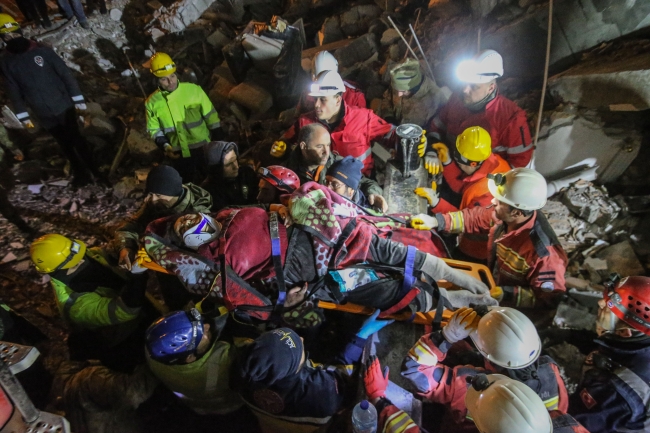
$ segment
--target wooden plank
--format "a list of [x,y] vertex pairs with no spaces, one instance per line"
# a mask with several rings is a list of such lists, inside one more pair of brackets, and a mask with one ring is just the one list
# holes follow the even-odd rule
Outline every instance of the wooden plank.
[[332,51],[346,46],[353,42],[357,38],[351,38],[349,39],[344,39],[320,46],[315,47],[307,49],[302,51],[302,58],[309,58],[314,56],[318,53],[325,50]]

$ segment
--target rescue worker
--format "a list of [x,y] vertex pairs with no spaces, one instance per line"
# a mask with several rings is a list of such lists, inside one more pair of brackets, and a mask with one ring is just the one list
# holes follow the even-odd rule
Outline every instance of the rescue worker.
[[[459,202],[451,198],[447,200],[440,195],[436,184],[432,182],[432,188],[421,187],[416,189],[414,193],[428,200],[430,214],[449,212],[481,206],[488,206],[494,198],[488,188],[488,174],[504,173],[510,170],[509,164],[497,154],[492,153],[489,133],[483,128],[477,126],[468,128],[457,137],[455,150],[451,155],[448,149],[440,150],[438,154],[445,168],[443,172],[444,183],[447,190],[451,190],[454,196],[460,196]],[[461,233],[454,256],[457,259],[486,263],[488,234],[467,234]]]
[[375,111],[377,115],[393,124],[399,125],[408,123],[415,124],[425,128],[438,110],[448,100],[448,95],[430,78],[422,73],[421,65],[417,60],[409,58],[392,67],[390,71],[391,86],[384,94],[381,104]]
[[357,390],[351,377],[360,360],[366,340],[373,334],[393,322],[392,320],[377,320],[378,310],[367,319],[352,340],[334,360],[335,365],[318,364],[306,358],[302,338],[294,331],[288,328],[280,328],[264,333],[251,344],[241,348],[241,355],[237,367],[236,379],[242,397],[258,419],[265,432],[284,433],[291,431],[310,432],[325,431],[336,413],[350,401],[350,394]]
[[200,86],[190,83],[180,82],[176,72],[176,65],[167,53],[157,52],[150,59],[150,72],[157,78],[159,88],[148,97],[145,103],[148,131],[157,146],[163,150],[183,179],[185,183],[199,181],[205,169],[203,146],[210,141],[222,139],[224,135],[218,114],[209,98]]
[[375,207],[376,211],[381,214],[387,210],[387,202],[380,193],[371,194],[368,198],[359,188],[362,176],[361,172],[363,165],[361,162],[349,156],[333,163],[327,171],[326,179],[328,188],[340,195],[365,208]]
[[492,152],[502,157],[513,167],[524,167],[528,165],[533,155],[534,150],[525,112],[510,100],[499,94],[497,80],[504,74],[502,57],[495,50],[484,50],[472,59],[461,62],[457,69],[457,76],[464,86],[461,93],[455,92],[434,117],[429,127],[428,142],[434,145],[425,152],[426,146],[420,146],[420,156],[425,156],[429,172],[435,175],[442,171],[442,164],[435,151],[435,144],[442,143],[449,145],[467,128],[473,126],[480,126],[489,132],[492,142]]
[[275,165],[267,167],[262,167],[258,169],[258,175],[260,179],[258,189],[257,202],[261,204],[268,205],[277,204],[281,203],[281,195],[293,193],[300,185],[300,180],[296,174],[291,170],[285,167]]
[[127,218],[116,231],[113,243],[119,255],[119,266],[125,269],[130,270],[139,248],[139,238],[148,224],[152,221],[165,216],[188,212],[208,212],[213,203],[210,194],[202,188],[190,183],[183,184],[180,175],[174,168],[164,165],[160,165],[153,168],[148,174],[145,189],[146,197],[140,209],[132,216]]
[[[122,270],[109,264],[106,254],[99,248],[87,249],[85,243],[77,239],[73,240],[58,234],[47,234],[35,240],[30,247],[30,256],[38,272],[49,274],[57,306],[61,315],[72,327],[75,332],[70,335],[69,343],[73,357],[84,359],[105,359],[109,357],[117,362],[118,344],[123,343],[136,329],[142,317],[141,311],[145,301],[146,274],[142,273],[143,269],[133,268],[131,276]],[[122,360],[128,365],[137,362],[133,354],[129,354],[129,359]]]
[[275,157],[283,156],[287,148],[287,142],[292,143],[296,141],[297,135],[304,126],[313,123],[319,123],[327,128],[331,135],[332,151],[343,157],[352,156],[364,164],[363,175],[370,176],[374,163],[371,150],[372,143],[376,141],[388,148],[394,148],[397,140],[394,126],[383,120],[368,109],[350,106],[343,101],[343,94],[347,91],[342,79],[338,73],[333,71],[322,71],[312,85],[309,95],[316,98],[314,110],[300,116],[295,125],[284,134],[281,141],[275,142],[271,150],[271,155]]
[[0,214],[6,219],[13,224],[22,232],[29,237],[34,235],[36,232],[29,224],[22,219],[18,211],[9,200],[8,193],[15,187],[15,178],[8,163],[5,149],[12,153],[14,160],[21,161],[25,158],[22,152],[13,142],[9,136],[6,128],[2,125],[0,125],[0,154]]
[[[297,174],[302,184],[312,181],[317,182],[322,185],[327,185],[326,174],[335,162],[344,159],[339,155],[331,152],[331,137],[327,128],[320,123],[310,123],[301,128],[298,135],[297,144],[286,163],[287,167]],[[362,175],[359,185],[359,190],[367,197],[369,204],[381,208],[384,213],[387,209],[387,204],[382,195],[383,191],[375,181]],[[375,197],[380,197],[380,203],[375,203]]]
[[447,213],[437,213],[433,216],[421,214],[412,218],[411,223],[414,228],[427,229],[436,228],[442,232],[472,234],[488,234],[488,264],[497,283],[504,295],[498,298],[501,305],[529,308],[539,305],[554,307],[559,300],[559,296],[566,290],[564,276],[568,259],[554,231],[540,210],[546,202],[547,184],[541,174],[529,168],[515,168],[504,174],[488,175],[488,188],[493,197],[492,206],[486,207],[480,206]]
[[592,433],[631,432],[650,432],[650,414],[648,410],[650,399],[650,306],[650,278],[641,276],[632,276],[621,279],[615,273],[606,284],[603,299],[598,302],[599,308],[596,326],[598,337],[595,341],[599,347],[587,357],[583,367],[584,375],[576,393],[571,397],[569,412]]
[[41,126],[53,136],[70,162],[73,179],[72,184],[76,187],[84,186],[93,181],[88,170],[99,180],[103,178],[95,164],[91,147],[81,134],[77,119],[77,111],[83,112],[87,109],[84,98],[76,80],[64,62],[51,48],[39,45],[35,42],[23,37],[19,24],[8,14],[0,14],[0,36],[6,44],[6,50],[0,61],[0,68],[5,79],[6,90],[15,110],[17,118],[29,129],[35,128],[28,112],[29,107],[36,115]]
[[[481,433],[502,433],[506,432],[529,433],[590,433],[570,415],[555,410],[549,412],[541,399],[529,386],[500,374],[487,374],[480,373],[473,377],[464,399],[468,415]],[[380,361],[374,355],[369,361],[364,377],[364,384],[368,398],[375,405],[378,415],[378,431],[393,433],[420,433],[420,429],[413,421],[407,413],[397,408],[386,396],[386,390],[388,383],[388,366],[382,373]]]
[[220,339],[228,314],[212,319],[205,318],[195,307],[189,311],[178,311],[170,313],[154,322],[146,331],[146,353],[147,363],[153,374],[187,406],[199,415],[223,414],[237,410],[243,403],[238,394],[229,388],[230,371],[235,357],[235,347],[227,341]]
[[[324,71],[333,71],[338,73],[338,62],[334,56],[327,51],[321,51],[313,57],[311,64],[311,77],[312,81],[316,81],[317,76]],[[343,95],[343,99],[347,105],[354,106],[362,108],[366,108],[366,101],[365,96],[355,83],[346,80],[342,80],[347,90]],[[297,106],[297,114],[300,115],[314,110],[315,99],[306,92],[302,94]]]
[[255,204],[258,193],[258,180],[255,170],[248,165],[240,165],[238,161],[239,153],[237,145],[233,142],[214,141],[205,145],[204,151],[208,169],[208,175],[201,185],[212,197],[212,210],[217,211],[230,206],[238,206]]
[[[468,405],[465,404],[468,378],[484,372],[499,373],[525,384],[540,396],[548,411],[559,410],[563,415],[568,410],[568,395],[558,367],[549,356],[540,356],[542,343],[532,322],[521,312],[509,307],[487,307],[487,313],[468,308],[461,308],[454,312],[447,325],[438,331],[422,336],[403,360],[401,375],[410,382],[418,394],[427,400],[445,405],[447,410],[441,424],[447,426],[446,432],[465,430],[468,420]],[[451,346],[470,337],[484,359],[485,368],[464,365],[449,367],[443,363]]]

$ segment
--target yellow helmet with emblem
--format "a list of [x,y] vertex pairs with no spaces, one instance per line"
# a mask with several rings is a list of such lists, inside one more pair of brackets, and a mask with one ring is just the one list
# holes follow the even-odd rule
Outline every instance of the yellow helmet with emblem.
[[0,34],[5,34],[9,33],[14,32],[20,28],[20,26],[13,17],[7,14],[0,13]]
[[171,57],[167,54],[162,52],[157,52],[151,57],[150,62],[150,72],[155,76],[159,78],[165,77],[170,75],[176,72],[176,66],[174,62]]
[[461,162],[467,165],[471,165],[471,162],[479,163],[488,159],[492,152],[492,144],[489,132],[480,126],[474,126],[467,128],[457,137],[456,144],[457,150],[461,157]]
[[72,240],[59,234],[47,234],[35,240],[30,247],[30,256],[38,272],[45,273],[51,273],[60,269],[68,269],[77,265],[85,255],[86,249],[85,243],[79,240]]

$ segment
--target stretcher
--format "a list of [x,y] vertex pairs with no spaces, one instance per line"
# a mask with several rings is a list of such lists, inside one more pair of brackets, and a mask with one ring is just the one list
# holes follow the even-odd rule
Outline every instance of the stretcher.
[[[492,296],[496,297],[499,291],[489,270],[485,265],[450,259],[443,259],[446,264],[455,269],[464,272],[481,281],[489,288]],[[369,316],[376,310],[373,308],[350,303],[342,304],[338,304],[322,301],[318,301],[318,307],[329,310],[334,310],[343,312]],[[413,323],[421,325],[429,325],[433,322],[436,312],[432,311],[424,313],[419,312],[414,315],[408,312],[403,312],[386,317],[399,321],[410,321]],[[158,272],[165,273],[169,273],[166,269],[151,260],[143,249],[138,252],[136,263],[141,267]],[[448,290],[456,290],[460,288],[444,280],[439,280],[438,285]],[[442,321],[446,321],[451,317],[452,312],[444,309]]]

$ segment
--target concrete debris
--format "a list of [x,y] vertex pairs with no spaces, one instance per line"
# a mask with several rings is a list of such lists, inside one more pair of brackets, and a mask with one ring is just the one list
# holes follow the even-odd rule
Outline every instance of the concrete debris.
[[377,5],[372,4],[355,6],[342,14],[340,20],[341,30],[346,37],[361,35],[369,30],[370,22],[381,15],[382,11]]
[[401,39],[400,38],[399,34],[396,29],[390,28],[383,32],[380,42],[381,46],[386,46],[391,45]]
[[613,123],[611,119],[606,122],[595,110],[578,111],[573,106],[563,106],[553,112],[545,115],[535,155],[534,168],[550,180],[566,177],[567,169],[590,159],[599,167],[596,172],[599,183],[609,183],[614,181],[627,169],[638,153],[641,146],[642,136],[638,129],[622,118]]
[[220,50],[226,45],[231,42],[230,38],[224,34],[222,30],[218,29],[209,36],[205,41],[215,48],[215,50]]
[[621,211],[620,205],[614,200],[609,197],[606,188],[596,186],[590,182],[582,181],[578,181],[561,194],[561,201],[574,213],[586,222],[605,228],[615,220]]
[[269,110],[273,104],[273,96],[266,89],[256,84],[248,82],[244,82],[231,89],[228,95],[229,99],[245,107],[255,113],[262,113]]
[[84,116],[84,124],[82,133],[89,136],[100,135],[98,136],[106,135],[110,135],[114,134],[116,130],[115,127],[107,117],[101,116]]
[[4,256],[0,262],[1,263],[8,263],[16,260],[17,258],[17,256],[11,252]]
[[122,11],[119,9],[112,9],[110,12],[110,18],[115,21],[120,21],[122,16]]
[[337,50],[334,54],[339,62],[339,68],[347,68],[357,63],[365,61],[378,52],[378,48],[375,36],[372,34],[365,34],[346,46]]
[[37,184],[35,185],[28,185],[28,190],[33,194],[40,194],[41,188],[45,185],[41,184]]
[[615,272],[623,276],[631,276],[644,275],[644,269],[637,257],[629,241],[624,241],[606,248],[597,254],[598,257],[607,261],[607,267],[610,272]]
[[[581,352],[579,348],[565,342],[546,348],[546,352],[561,366],[561,374],[569,395],[573,394],[577,391],[583,375],[583,365],[587,356]],[[592,321],[596,317],[589,316]]]
[[168,8],[162,8],[162,13],[157,18],[160,29],[173,33],[178,33],[200,18],[200,17],[215,0],[180,0],[173,4]]
[[131,176],[125,177],[113,186],[113,194],[117,199],[122,200],[128,198],[136,199],[143,196],[144,185],[138,182],[135,178]]
[[333,16],[325,19],[316,37],[316,44],[321,46],[327,44],[340,40],[344,39],[345,37],[341,29],[341,25],[339,16]]
[[135,130],[131,130],[127,138],[127,147],[132,158],[143,164],[149,164],[156,160],[160,157],[162,151],[158,148],[152,140]]

